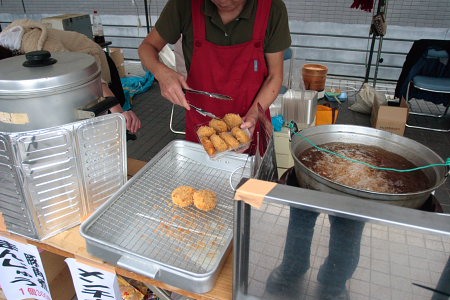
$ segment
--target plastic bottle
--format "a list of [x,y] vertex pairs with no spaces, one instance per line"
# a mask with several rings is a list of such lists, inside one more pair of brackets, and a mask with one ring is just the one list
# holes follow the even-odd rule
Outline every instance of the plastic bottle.
[[100,15],[95,9],[93,16],[93,29],[94,41],[97,43],[105,43],[104,33]]

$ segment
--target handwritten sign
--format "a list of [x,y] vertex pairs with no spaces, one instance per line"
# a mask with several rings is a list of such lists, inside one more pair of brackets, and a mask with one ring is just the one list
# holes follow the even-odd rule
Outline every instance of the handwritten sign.
[[117,278],[115,273],[111,272],[82,263],[72,258],[68,258],[64,261],[68,264],[72,277],[78,300],[121,300],[122,298]]
[[52,300],[50,293],[47,280],[41,259],[37,247],[33,245],[25,244],[0,236],[0,284],[7,299],[26,299],[31,298],[41,300]]

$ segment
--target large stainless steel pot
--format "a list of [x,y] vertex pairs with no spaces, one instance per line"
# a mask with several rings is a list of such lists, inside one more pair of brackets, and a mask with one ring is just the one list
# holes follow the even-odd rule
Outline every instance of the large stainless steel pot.
[[0,61],[0,131],[13,132],[33,130],[57,126],[93,116],[92,113],[86,113],[84,109],[93,105],[98,102],[102,94],[100,70],[93,56],[87,54],[72,52],[60,52],[50,53],[46,51],[37,51],[6,59]]
[[[355,143],[380,147],[386,150],[402,156],[417,166],[423,166],[433,164],[444,164],[443,159],[432,150],[413,140],[384,131],[368,127],[348,125],[338,125],[324,125],[310,128],[299,131],[298,133],[307,138],[316,145],[333,142],[351,143]],[[294,162],[294,166],[299,185],[303,187],[338,194],[342,194],[354,196],[360,198],[374,200],[396,205],[414,208],[418,208],[425,202],[432,192],[445,182],[447,175],[448,177],[449,168],[445,166],[436,166],[422,169],[432,186],[427,189],[419,192],[400,194],[396,194],[382,193],[362,190],[340,184],[334,181],[328,179],[308,169],[298,158],[301,153],[312,146],[310,143],[300,136],[293,134],[290,147]]]

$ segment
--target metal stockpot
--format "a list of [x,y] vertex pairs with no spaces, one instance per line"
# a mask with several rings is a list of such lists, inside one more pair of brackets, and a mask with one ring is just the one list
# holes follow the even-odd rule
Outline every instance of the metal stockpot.
[[[432,192],[445,182],[448,175],[449,169],[447,166],[436,166],[423,169],[431,185],[428,189],[414,193],[396,194],[382,193],[363,190],[343,185],[328,179],[312,171],[303,164],[298,158],[301,153],[312,146],[308,141],[291,131],[291,143],[290,148],[294,161],[294,166],[299,185],[302,187],[332,193],[349,195],[365,199],[375,200],[380,202],[413,208],[418,208],[426,201]],[[445,163],[441,157],[432,150],[417,142],[408,138],[380,130],[368,127],[348,125],[338,125],[324,125],[305,129],[297,132],[307,138],[312,142],[317,145],[333,142],[350,143],[354,143],[380,147],[386,150],[402,156],[417,166],[422,166],[434,164],[441,164]]]
[[[0,131],[9,132],[18,132],[46,128],[60,125],[95,116],[94,112],[86,110],[101,102],[102,91],[100,75],[100,69],[93,56],[87,54],[72,52],[59,52],[51,53],[47,51],[35,51],[26,54],[6,59],[0,61]],[[118,102],[112,101],[101,110],[106,110]]]

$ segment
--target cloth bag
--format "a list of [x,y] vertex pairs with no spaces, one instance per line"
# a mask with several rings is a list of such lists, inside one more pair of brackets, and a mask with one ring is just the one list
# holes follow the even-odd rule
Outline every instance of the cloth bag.
[[371,86],[367,83],[364,83],[362,88],[358,93],[356,96],[356,102],[348,108],[351,110],[365,114],[371,114],[372,109],[375,97],[379,99],[385,99],[384,95],[379,92],[378,92]]
[[154,76],[149,70],[144,77],[128,77],[120,78],[123,87],[125,98],[125,102],[123,106],[123,110],[126,111],[132,109],[132,100],[134,96],[141,94],[149,90],[152,85],[154,81]]

